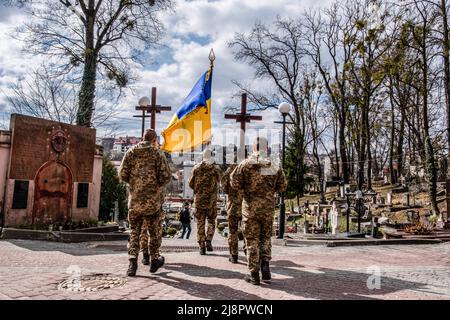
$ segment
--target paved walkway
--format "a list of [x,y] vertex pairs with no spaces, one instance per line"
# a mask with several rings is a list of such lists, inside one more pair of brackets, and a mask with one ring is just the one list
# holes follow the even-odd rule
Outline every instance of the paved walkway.
[[[241,252],[239,264],[235,265],[228,263],[226,251],[216,251],[206,256],[200,256],[196,250],[189,252],[165,252],[166,264],[156,275],[149,274],[148,267],[140,264],[137,277],[131,278],[124,277],[127,267],[127,253],[123,250],[125,243],[111,243],[112,247],[99,246],[101,243],[86,243],[70,244],[38,241],[16,240],[1,240],[0,245],[0,299],[231,299],[450,299],[450,243],[434,245],[351,247],[329,248],[321,246],[287,247],[274,245],[272,267],[273,283],[254,286],[242,280],[247,271],[245,258]],[[86,292],[76,293],[65,290],[66,286],[59,284],[68,281],[72,283],[78,281],[83,291],[97,288],[98,292]],[[184,240],[164,240],[164,244],[169,246]],[[119,286],[102,290],[104,283]],[[96,274],[105,274],[102,278],[91,278]]]

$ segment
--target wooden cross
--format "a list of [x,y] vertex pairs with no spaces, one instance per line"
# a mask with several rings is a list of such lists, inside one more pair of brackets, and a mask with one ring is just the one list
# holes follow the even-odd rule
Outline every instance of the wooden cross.
[[246,123],[250,123],[253,120],[257,121],[258,120],[262,120],[262,116],[252,116],[251,114],[247,113],[247,94],[243,93],[245,94],[242,94],[241,103],[241,112],[236,114],[225,114],[225,119],[234,119],[237,121],[235,122],[240,122],[241,127],[240,142],[240,146],[241,148],[245,148],[245,139]]
[[132,117],[138,118],[142,118],[142,124],[141,133],[141,137],[143,137],[145,129],[145,118],[149,118],[152,116],[148,115],[145,115],[145,110],[142,110],[142,115],[135,115]]
[[[142,111],[142,115],[136,116],[135,117],[143,118],[142,119],[142,135],[143,135],[145,127],[144,122],[145,122],[145,118],[150,117],[151,119],[150,124],[150,128],[155,130],[156,118],[156,113],[161,113],[161,111],[170,111],[172,107],[168,106],[164,106],[158,105],[156,103],[156,87],[152,87],[151,104],[152,105],[144,106],[138,106],[137,105],[136,110]],[[145,112],[150,113],[150,116],[146,115],[145,116]]]

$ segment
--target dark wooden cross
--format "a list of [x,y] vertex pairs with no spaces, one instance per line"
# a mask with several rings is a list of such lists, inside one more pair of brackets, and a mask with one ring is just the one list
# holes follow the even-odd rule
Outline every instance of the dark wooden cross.
[[[145,118],[149,118],[151,119],[150,124],[150,128],[155,130],[156,122],[156,113],[161,113],[161,111],[170,111],[172,107],[168,106],[164,106],[158,105],[156,103],[156,87],[152,87],[151,104],[152,105],[144,106],[137,106],[135,110],[142,111],[142,115],[137,115],[133,117],[143,118],[142,119],[142,135],[143,135],[145,128]],[[145,115],[146,112],[151,114],[149,115]]]
[[262,116],[252,116],[251,114],[247,113],[247,94],[243,93],[245,94],[242,94],[241,103],[241,112],[236,114],[225,114],[225,119],[235,119],[237,123],[239,121],[241,126],[240,147],[243,148],[245,147],[245,139],[246,123],[250,123],[252,120],[257,121],[262,120]]

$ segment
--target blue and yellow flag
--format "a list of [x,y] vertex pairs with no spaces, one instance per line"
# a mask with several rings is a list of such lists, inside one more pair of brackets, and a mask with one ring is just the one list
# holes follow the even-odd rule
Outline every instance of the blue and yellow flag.
[[204,73],[186,98],[169,123],[168,127],[161,133],[164,138],[163,150],[169,152],[185,152],[190,151],[194,148],[209,141],[212,137],[211,132],[211,118],[210,114],[211,106],[212,78],[212,72],[213,66],[211,65],[210,69]]

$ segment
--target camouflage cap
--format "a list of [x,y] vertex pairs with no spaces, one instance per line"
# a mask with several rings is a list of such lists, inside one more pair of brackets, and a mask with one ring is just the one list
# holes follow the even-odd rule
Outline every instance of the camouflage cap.
[[157,135],[154,129],[148,129],[144,132],[143,139],[145,141],[147,141],[152,142],[157,139]]

